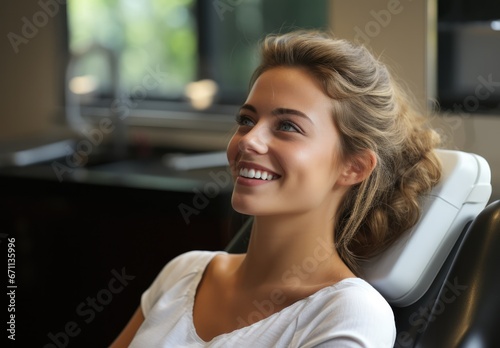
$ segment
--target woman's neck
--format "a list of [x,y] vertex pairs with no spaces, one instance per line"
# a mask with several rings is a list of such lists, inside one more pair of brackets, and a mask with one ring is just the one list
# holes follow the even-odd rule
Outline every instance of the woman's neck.
[[291,216],[269,216],[255,217],[249,245],[246,256],[237,271],[237,275],[242,285],[246,288],[272,287],[277,288],[313,288],[327,284],[331,284],[345,278],[354,276],[340,258],[334,247],[334,219],[321,218],[310,213],[302,215],[298,214]]

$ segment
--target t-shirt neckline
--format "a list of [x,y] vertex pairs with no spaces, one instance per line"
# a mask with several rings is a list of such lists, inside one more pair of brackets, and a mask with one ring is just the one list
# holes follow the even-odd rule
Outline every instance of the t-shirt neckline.
[[242,332],[263,325],[274,317],[291,310],[295,307],[314,298],[319,294],[331,288],[336,287],[345,282],[359,279],[361,278],[347,278],[343,279],[338,282],[323,288],[308,296],[303,298],[284,308],[254,323],[226,333],[223,333],[214,337],[209,341],[204,341],[198,334],[194,322],[194,306],[196,291],[203,275],[209,264],[213,259],[216,256],[220,254],[228,254],[224,251],[219,251],[211,253],[205,263],[201,264],[193,271],[197,274],[192,280],[186,293],[187,299],[188,317],[189,327],[191,334],[197,342],[204,345],[211,344],[223,338],[236,333],[237,332]]

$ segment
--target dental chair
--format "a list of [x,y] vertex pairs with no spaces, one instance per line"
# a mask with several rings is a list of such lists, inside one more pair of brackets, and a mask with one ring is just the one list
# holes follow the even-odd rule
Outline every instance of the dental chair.
[[[443,174],[440,183],[426,196],[422,215],[418,223],[382,254],[362,264],[363,277],[383,295],[393,308],[397,330],[395,347],[444,348],[467,347],[473,348],[500,347],[500,200],[487,205],[491,195],[490,168],[485,159],[475,154],[451,150],[437,150],[443,165]],[[226,251],[233,253],[245,252],[248,244],[253,218],[248,218],[227,246]]]

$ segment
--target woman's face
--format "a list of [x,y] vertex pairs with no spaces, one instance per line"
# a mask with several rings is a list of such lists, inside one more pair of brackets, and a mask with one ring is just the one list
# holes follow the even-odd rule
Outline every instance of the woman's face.
[[233,208],[242,214],[255,215],[289,214],[302,213],[315,209],[320,209],[333,214],[333,210],[345,189],[338,183],[342,169],[340,159],[339,136],[331,115],[331,99],[323,93],[319,83],[307,72],[301,68],[279,67],[265,72],[257,79],[237,117],[238,127],[228,146],[227,154],[235,183],[232,199]]

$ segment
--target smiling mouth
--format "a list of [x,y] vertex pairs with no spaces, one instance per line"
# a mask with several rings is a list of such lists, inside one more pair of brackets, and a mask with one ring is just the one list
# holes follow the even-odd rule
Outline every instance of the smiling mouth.
[[241,168],[239,172],[239,176],[242,177],[252,179],[256,179],[268,181],[275,180],[279,178],[280,176],[276,174],[273,174],[264,170],[257,170],[253,169]]

